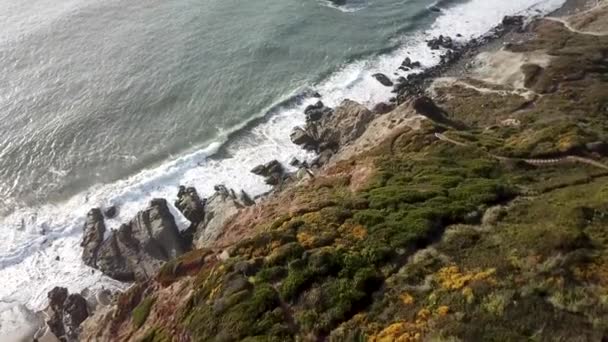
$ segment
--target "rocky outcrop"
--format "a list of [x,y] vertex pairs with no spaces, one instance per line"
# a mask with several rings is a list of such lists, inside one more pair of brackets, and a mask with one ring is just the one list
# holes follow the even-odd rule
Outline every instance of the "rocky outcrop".
[[349,100],[344,100],[335,110],[333,116],[326,118],[321,122],[317,130],[319,135],[320,141],[327,146],[341,146],[345,145],[359,137],[365,130],[365,129],[374,116],[373,113],[364,106],[356,102]]
[[224,225],[242,208],[255,203],[247,196],[242,200],[237,196],[233,190],[227,188],[223,185],[216,185],[215,192],[212,196],[208,198],[205,207],[205,212],[204,219],[196,228],[193,240],[193,246],[196,248],[204,248],[217,239],[223,232]]
[[173,217],[164,199],[153,199],[149,208],[138,213],[136,217],[128,223],[121,225],[119,229],[111,232],[107,239],[102,239],[106,229],[98,209],[93,209],[88,214],[82,243],[83,249],[83,261],[88,265],[98,269],[108,276],[121,281],[147,280],[156,272],[163,262],[181,255],[185,250],[185,243],[176,225]]
[[408,71],[415,68],[419,68],[421,67],[421,63],[417,61],[412,62],[411,58],[410,57],[406,57],[399,68],[401,70]]
[[285,170],[283,166],[278,160],[273,160],[265,164],[258,165],[253,169],[251,171],[252,173],[260,176],[265,177],[266,184],[275,186],[281,184],[285,177]]
[[97,254],[104,240],[104,236],[106,229],[103,216],[100,209],[94,208],[88,212],[84,228],[83,239],[80,246],[83,247],[82,259],[86,265],[97,269]]
[[67,288],[56,287],[48,293],[49,304],[48,311],[49,318],[46,323],[53,335],[61,341],[71,342],[72,341],[79,341],[78,337],[81,331],[80,325],[89,315],[87,301],[79,294],[68,294]]
[[185,218],[189,220],[191,223],[195,225],[204,220],[204,212],[205,200],[200,198],[195,188],[191,187],[180,186],[178,192],[177,199],[174,204],[177,209],[183,214]]
[[323,102],[319,101],[318,102],[312,105],[310,105],[305,109],[304,113],[306,116],[306,122],[312,122],[320,120],[323,116],[330,115],[332,111],[332,109],[324,105]]
[[431,39],[427,41],[427,44],[431,50],[437,50],[441,48],[448,49],[456,49],[456,45],[450,36],[445,36],[441,35],[439,36]]
[[325,115],[319,120],[314,122],[310,122],[303,128],[297,127],[292,134],[292,141],[297,144],[308,150],[313,150],[320,154],[317,163],[313,162],[312,165],[321,165],[328,160],[332,153],[336,151],[339,147],[347,144],[353,141],[362,134],[369,123],[374,118],[374,114],[364,106],[356,102],[349,100],[344,100],[339,106],[335,108],[331,115]]

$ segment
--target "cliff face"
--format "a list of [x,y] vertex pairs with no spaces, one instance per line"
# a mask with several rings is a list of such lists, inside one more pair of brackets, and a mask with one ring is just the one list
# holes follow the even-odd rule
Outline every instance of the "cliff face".
[[260,341],[325,340],[418,341],[426,339],[475,341],[548,340],[581,341],[608,339],[608,120],[608,60],[607,11],[602,7],[562,22],[543,18],[530,24],[518,43],[477,56],[463,75],[435,80],[424,97],[410,98],[390,113],[377,115],[357,140],[342,148],[315,177],[295,183],[260,204],[242,209],[227,221],[217,241],[165,263],[155,278],[139,283],[120,296],[115,305],[98,312],[84,323],[82,340],[187,341]]

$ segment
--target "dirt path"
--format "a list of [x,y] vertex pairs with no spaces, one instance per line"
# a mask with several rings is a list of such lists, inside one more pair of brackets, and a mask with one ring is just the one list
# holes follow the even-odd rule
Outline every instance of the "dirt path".
[[[579,156],[569,155],[564,157],[556,158],[530,159],[506,157],[487,153],[491,157],[501,161],[505,161],[524,162],[524,163],[536,166],[543,166],[574,163],[581,163],[593,166],[604,170],[608,170],[608,166],[595,160]],[[469,144],[457,141],[446,136],[440,133],[435,133],[435,136],[440,140],[459,146],[469,146]]]

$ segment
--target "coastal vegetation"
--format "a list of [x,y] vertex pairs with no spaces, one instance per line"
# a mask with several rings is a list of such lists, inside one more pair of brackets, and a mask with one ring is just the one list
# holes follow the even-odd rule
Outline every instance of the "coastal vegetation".
[[[435,85],[436,101],[450,120],[424,120],[419,127],[394,130],[366,152],[330,164],[310,181],[295,183],[260,208],[270,218],[253,221],[245,238],[220,250],[196,249],[166,263],[154,279],[121,295],[122,309],[133,313],[113,319],[106,328],[122,338],[146,341],[190,340],[199,341],[420,341],[425,340],[448,341],[597,341],[608,338],[608,184],[606,120],[608,113],[608,36],[580,34],[555,21],[537,20],[529,29],[534,38],[506,47],[512,53],[544,52],[550,56],[549,65],[533,67],[526,63],[516,68],[532,97],[517,94],[510,84],[492,84],[488,79],[462,79],[462,83]],[[462,122],[457,128],[445,122]]]

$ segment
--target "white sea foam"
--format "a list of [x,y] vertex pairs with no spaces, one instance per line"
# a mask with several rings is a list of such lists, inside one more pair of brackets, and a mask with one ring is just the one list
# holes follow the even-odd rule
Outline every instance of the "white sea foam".
[[[244,189],[254,195],[270,190],[260,178],[249,173],[250,169],[260,163],[275,159],[286,163],[293,157],[304,159],[312,157],[288,141],[292,126],[304,123],[303,108],[316,99],[309,99],[298,105],[281,111],[239,136],[227,145],[227,156],[222,159],[210,158],[225,141],[219,141],[206,147],[112,184],[98,185],[62,203],[50,204],[36,208],[23,208],[0,220],[3,236],[0,242],[0,276],[3,285],[0,289],[0,312],[22,303],[34,310],[42,308],[46,302],[46,293],[55,286],[66,286],[71,291],[79,291],[85,288],[121,288],[125,286],[83,265],[80,259],[81,249],[79,245],[86,212],[96,206],[119,205],[118,218],[106,221],[109,227],[114,228],[131,218],[153,198],[160,197],[173,201],[179,184],[195,186],[203,196],[211,194],[214,184],[222,183],[237,190]],[[369,60],[358,61],[347,65],[316,86],[316,90],[323,95],[323,101],[330,106],[336,106],[347,97],[369,106],[392,97],[391,88],[383,86],[371,76],[375,73],[381,72],[394,79],[407,73],[393,74],[406,56],[422,63],[424,68],[439,63],[439,56],[428,49],[425,42],[429,36],[462,34],[461,40],[467,40],[485,33],[499,22],[504,15],[519,13],[524,14],[546,13],[561,6],[564,0],[517,0],[503,1],[473,0],[467,3],[445,9],[429,29],[403,38],[401,48],[392,53]],[[185,227],[188,221],[172,207],[179,226]],[[4,326],[0,321],[0,334]]]

